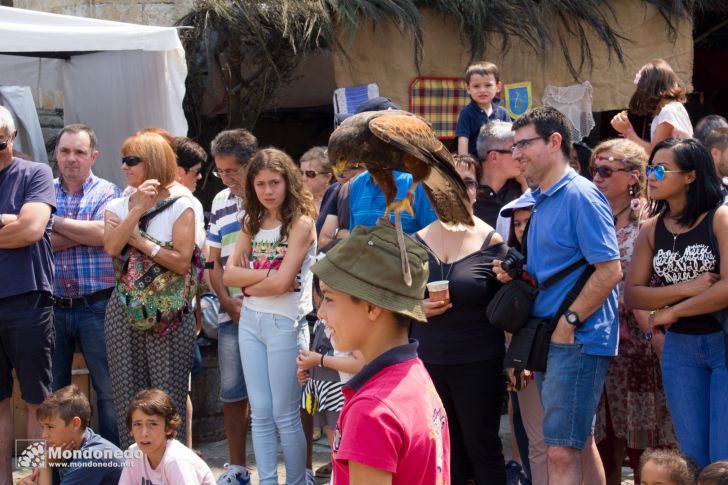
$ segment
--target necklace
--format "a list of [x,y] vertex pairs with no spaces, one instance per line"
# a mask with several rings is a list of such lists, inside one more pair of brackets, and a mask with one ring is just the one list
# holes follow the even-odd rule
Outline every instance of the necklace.
[[[673,237],[672,251],[674,254],[675,250],[676,241],[680,233],[673,233],[667,226],[663,219],[663,224],[665,228]],[[674,219],[671,214],[670,216],[669,214],[670,219]]]
[[631,205],[631,203],[629,203],[626,205],[615,214],[614,214],[613,218],[615,227],[616,227],[618,221],[618,217],[628,209]]
[[[454,263],[450,264],[450,268],[448,269],[447,273],[443,275],[443,264],[448,264],[448,261],[440,261],[440,266],[441,280],[445,281],[445,280],[449,281],[449,277],[452,270],[454,266]],[[465,240],[467,232],[462,230],[463,236],[461,239],[460,245],[456,254],[455,253],[454,261],[457,262],[459,257],[459,255]],[[445,249],[445,239],[444,235],[445,231],[444,225],[440,224],[441,240],[441,248],[444,253]]]

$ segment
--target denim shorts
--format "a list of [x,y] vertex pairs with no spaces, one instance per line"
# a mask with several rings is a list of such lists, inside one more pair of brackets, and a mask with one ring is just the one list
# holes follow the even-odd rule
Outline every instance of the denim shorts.
[[549,349],[546,373],[537,373],[537,380],[544,410],[544,415],[542,424],[545,444],[549,446],[569,447],[583,449],[589,436],[593,434],[596,412],[603,388],[608,367],[611,357],[590,355],[582,353],[582,345],[577,343],[573,344],[564,344],[551,342]]
[[220,324],[218,332],[218,354],[220,377],[220,400],[224,403],[231,403],[241,401],[248,398],[248,394],[244,377],[239,345],[238,336],[238,325],[229,320]]

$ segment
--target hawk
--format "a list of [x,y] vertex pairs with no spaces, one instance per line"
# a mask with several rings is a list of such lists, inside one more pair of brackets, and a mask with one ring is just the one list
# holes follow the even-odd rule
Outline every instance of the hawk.
[[[387,204],[384,216],[387,220],[391,209],[395,211],[395,222],[405,283],[410,286],[412,281],[404,244],[404,237],[401,224],[401,212],[406,211],[413,216],[412,202],[416,186],[421,183],[440,221],[450,230],[466,230],[474,227],[472,208],[464,183],[454,167],[452,156],[445,146],[440,142],[427,122],[411,113],[399,110],[362,112],[347,118],[331,135],[328,146],[328,157],[335,173],[341,173],[348,164],[363,163],[385,196]],[[403,200],[395,201],[397,189],[392,170],[407,172],[413,176],[413,183]]]

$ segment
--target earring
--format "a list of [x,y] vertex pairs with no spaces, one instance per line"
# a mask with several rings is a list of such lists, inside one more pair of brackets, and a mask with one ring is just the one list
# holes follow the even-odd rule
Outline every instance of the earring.
[[629,186],[629,195],[633,198],[636,193],[636,188],[634,184]]

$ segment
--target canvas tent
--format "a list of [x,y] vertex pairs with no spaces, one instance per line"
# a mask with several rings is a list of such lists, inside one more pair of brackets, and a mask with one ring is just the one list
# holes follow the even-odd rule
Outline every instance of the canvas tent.
[[98,135],[100,156],[94,168],[95,173],[124,187],[126,181],[120,169],[120,147],[125,138],[144,127],[157,126],[166,129],[176,136],[187,135],[187,124],[182,108],[187,70],[184,51],[175,28],[146,26],[44,13],[0,6],[0,86],[23,86],[63,92],[64,123],[83,122],[92,127]]

